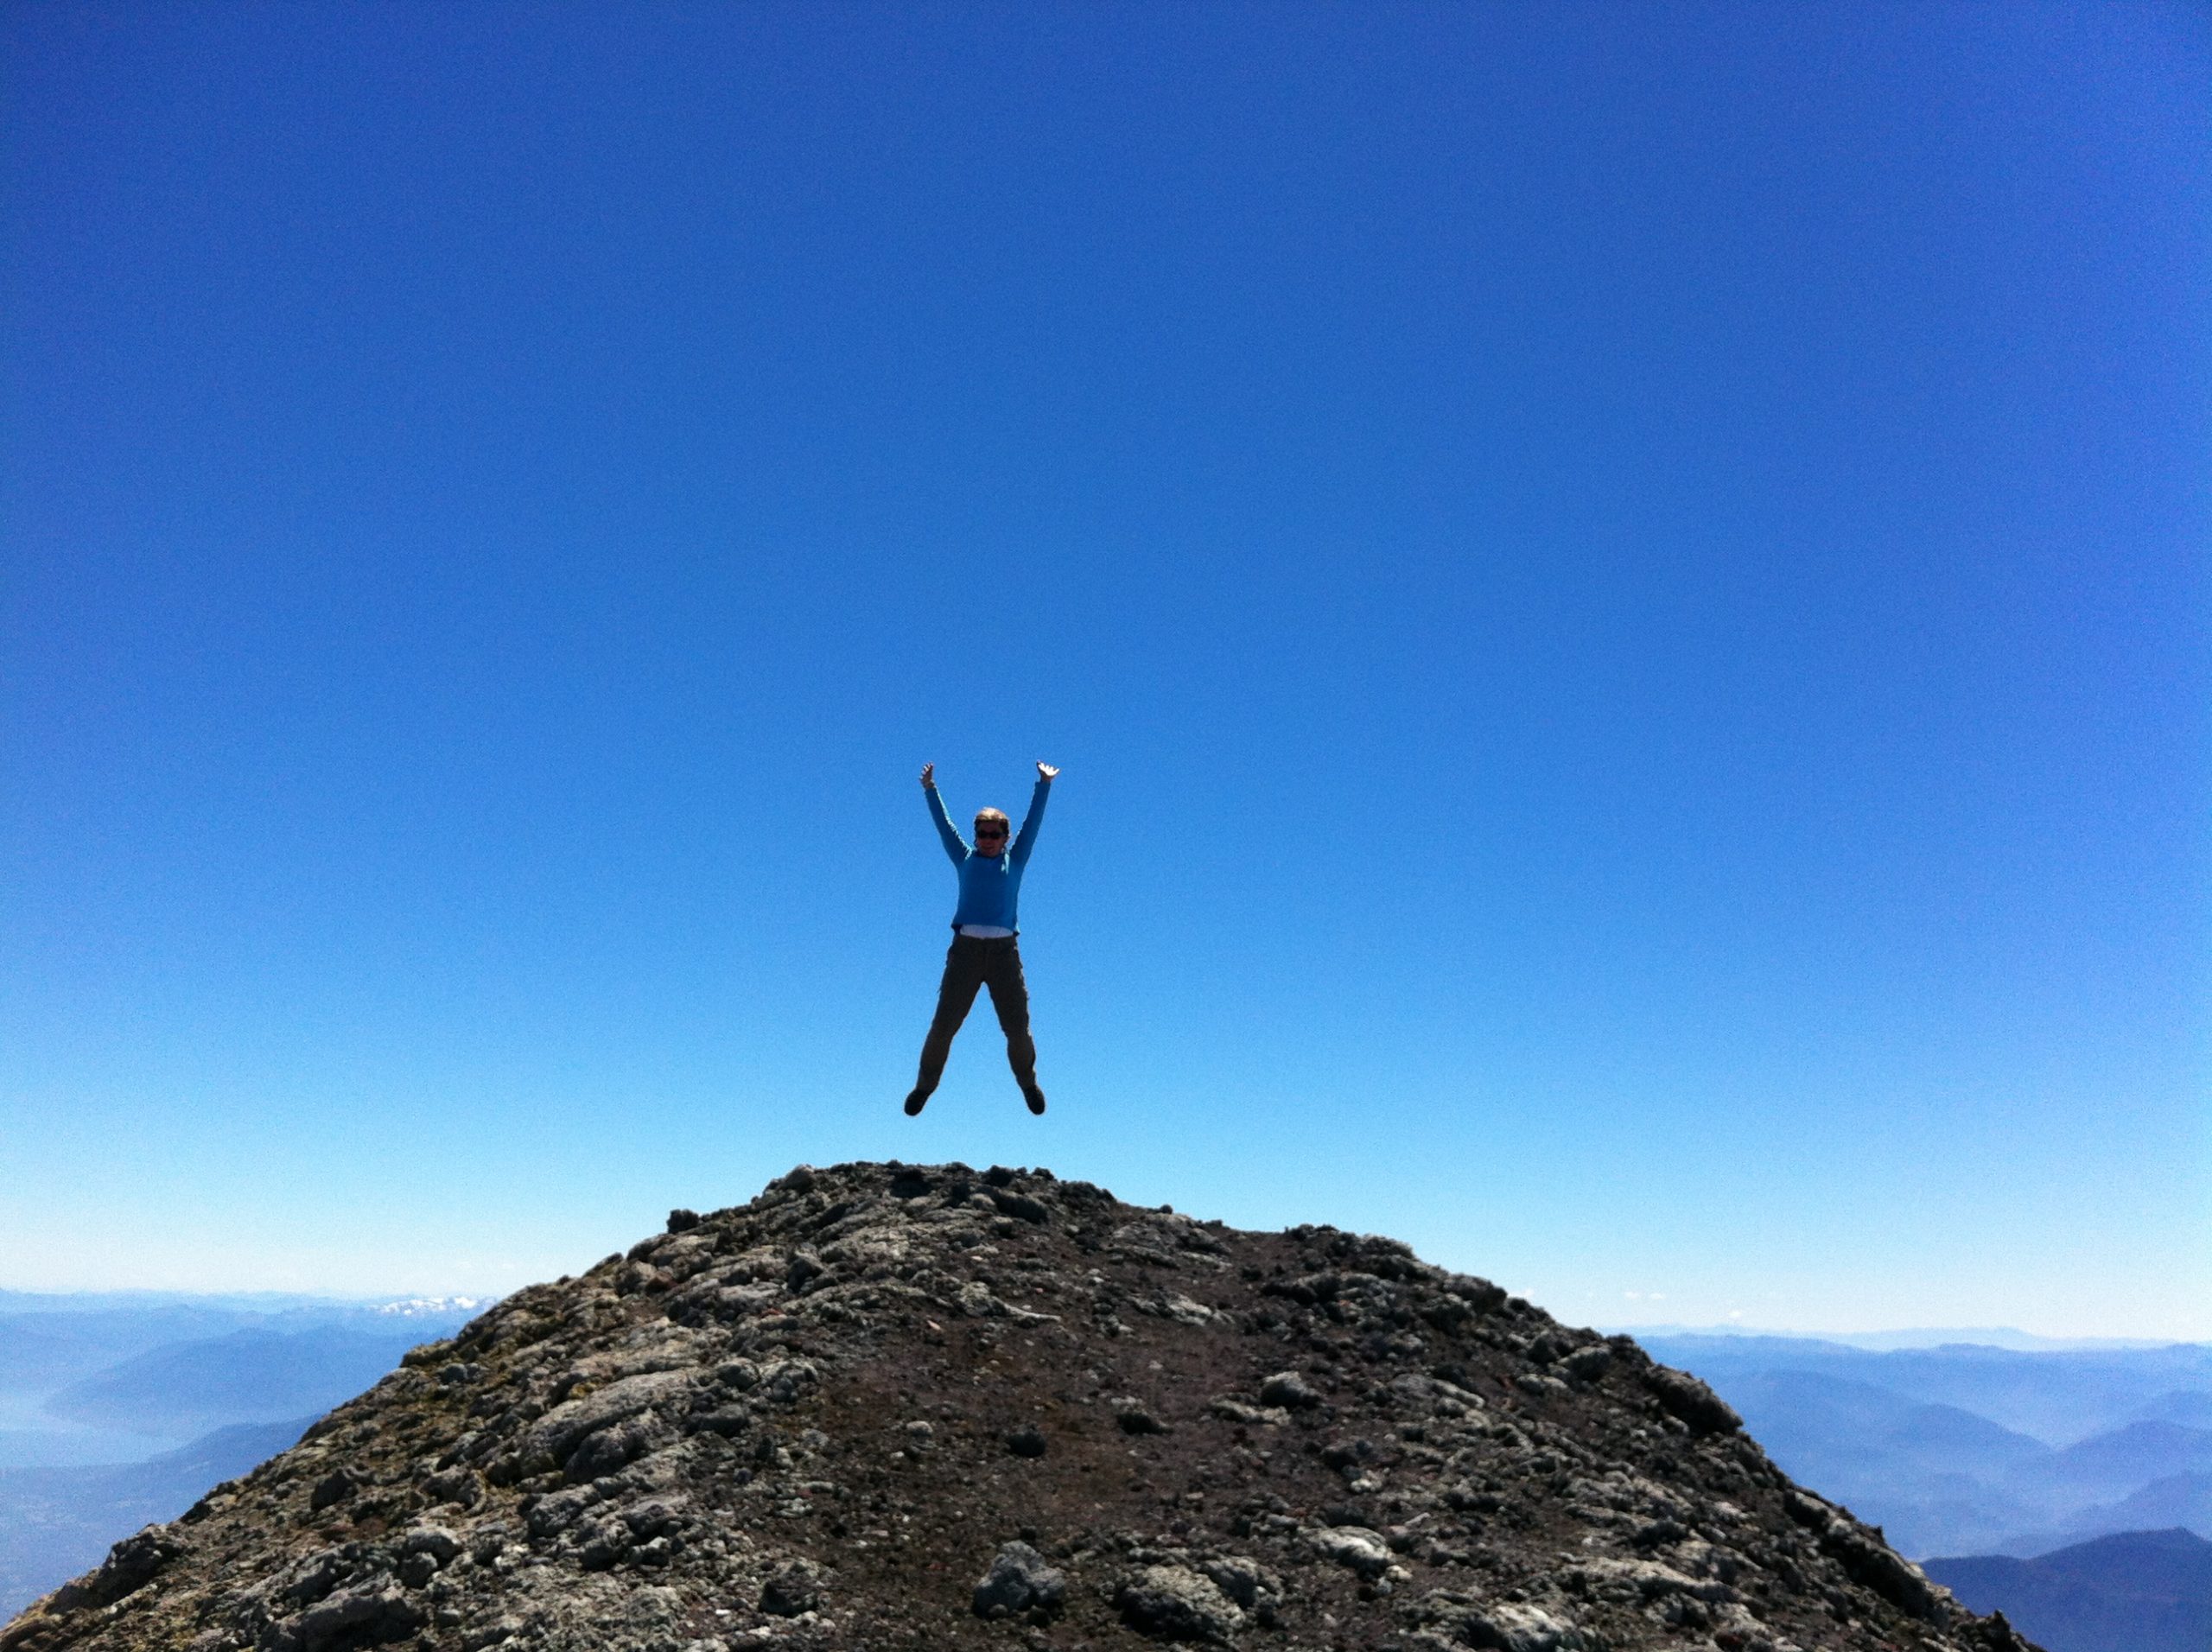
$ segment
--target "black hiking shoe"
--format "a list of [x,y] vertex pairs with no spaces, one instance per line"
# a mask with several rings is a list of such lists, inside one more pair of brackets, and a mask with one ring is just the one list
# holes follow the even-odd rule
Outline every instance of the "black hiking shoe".
[[1043,1090],[1033,1083],[1022,1084],[1021,1088],[1029,1110],[1034,1115],[1041,1115],[1046,1110],[1046,1101]]
[[907,1116],[917,1116],[922,1112],[930,1093],[918,1088],[910,1092],[904,1103],[904,1111]]

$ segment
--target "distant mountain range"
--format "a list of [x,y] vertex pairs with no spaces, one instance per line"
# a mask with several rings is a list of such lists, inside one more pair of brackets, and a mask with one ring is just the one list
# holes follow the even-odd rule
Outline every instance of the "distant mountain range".
[[2006,1327],[1917,1328],[1871,1332],[1808,1332],[1757,1328],[1738,1325],[1719,1327],[1670,1324],[1613,1327],[1644,1343],[1693,1337],[1721,1337],[1735,1340],[1759,1337],[1794,1343],[1815,1342],[1865,1351],[1885,1351],[1963,1346],[2027,1352],[2104,1352],[2164,1348],[2175,1345],[2171,1338],[2055,1337]]
[[1637,1339],[1656,1355],[1694,1369],[1711,1382],[1777,1370],[1802,1371],[1865,1384],[1924,1403],[1952,1405],[2048,1443],[2067,1444],[2141,1419],[2188,1422],[2212,1403],[2212,1344],[2181,1344],[2072,1350],[2023,1351],[1966,1344],[1880,1350],[1854,1348],[1826,1339],[1701,1333],[1638,1334]]
[[487,1304],[446,1298],[357,1304],[291,1298],[186,1298],[118,1293],[75,1298],[0,1292],[0,1468],[124,1462],[175,1447],[220,1426],[308,1415],[347,1397],[391,1366],[406,1347],[448,1335]]
[[1701,1376],[1744,1415],[1749,1429],[1789,1472],[1879,1525],[1905,1554],[2033,1555],[2112,1533],[2178,1527],[2212,1538],[2212,1348],[2187,1344],[2031,1353],[1971,1345],[1869,1350],[1821,1339],[1688,1334],[1641,1337],[1656,1357]]
[[150,1522],[174,1518],[214,1484],[239,1474],[292,1444],[314,1417],[376,1382],[412,1346],[452,1334],[487,1304],[472,1299],[418,1299],[358,1304],[292,1297],[188,1298],[149,1293],[73,1297],[0,1292],[0,1622],[63,1579],[95,1564],[110,1544]]
[[2029,1560],[1997,1556],[1929,1560],[1923,1564],[1925,1572],[1977,1612],[2003,1611],[2016,1628],[2050,1652],[2204,1652],[2212,1646],[2212,1543],[2187,1530],[2168,1528],[2106,1536]]
[[214,1484],[236,1477],[295,1444],[312,1418],[281,1423],[242,1425],[222,1428],[179,1450],[137,1463],[98,1467],[0,1469],[0,1623],[62,1580],[97,1565],[112,1542],[148,1523],[174,1519]]
[[367,1387],[396,1365],[406,1350],[427,1339],[410,1321],[391,1327],[321,1325],[294,1331],[248,1328],[218,1337],[158,1346],[83,1378],[51,1395],[42,1407],[49,1416],[100,1428],[166,1437],[190,1437],[231,1422],[262,1422],[317,1413]]

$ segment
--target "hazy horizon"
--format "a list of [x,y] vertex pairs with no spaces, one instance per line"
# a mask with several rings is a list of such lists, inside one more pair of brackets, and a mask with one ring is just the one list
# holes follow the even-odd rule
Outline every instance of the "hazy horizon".
[[[1940,1347],[1947,1344],[1965,1343],[2020,1351],[2082,1351],[2102,1348],[2124,1349],[2212,1345],[2200,1338],[2175,1338],[2052,1337],[2006,1325],[1942,1327],[1928,1326],[1788,1327],[1725,1322],[1700,1325],[1609,1319],[1595,1327],[1606,1331],[1646,1336],[1718,1336],[1835,1342],[1870,1351]],[[127,1304],[141,1299],[159,1303],[219,1304],[247,1312],[262,1306],[272,1312],[320,1307],[380,1308],[406,1306],[490,1307],[507,1293],[473,1298],[462,1293],[408,1291],[370,1292],[358,1295],[246,1290],[200,1292],[134,1287],[52,1291],[23,1289],[0,1280],[0,1312],[39,1311],[12,1306],[10,1298],[65,1303],[86,1299]]]

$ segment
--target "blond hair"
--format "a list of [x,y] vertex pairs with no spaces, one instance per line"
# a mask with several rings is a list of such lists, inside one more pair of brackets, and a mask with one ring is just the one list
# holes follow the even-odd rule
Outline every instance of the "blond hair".
[[1006,827],[1010,836],[1011,824],[1009,818],[1003,811],[995,808],[987,807],[978,810],[975,816],[975,826],[981,827],[985,822],[995,822]]

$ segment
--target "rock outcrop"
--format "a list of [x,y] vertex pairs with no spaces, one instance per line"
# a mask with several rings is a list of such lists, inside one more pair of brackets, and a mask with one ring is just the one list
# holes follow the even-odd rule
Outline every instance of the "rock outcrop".
[[1653,1363],[1630,1340],[1567,1328],[1492,1285],[1421,1263],[1402,1243],[1322,1228],[1242,1233],[1034,1172],[868,1165],[791,1172],[742,1209],[671,1216],[669,1229],[587,1273],[516,1294],[319,1422],[300,1445],[137,1537],[0,1631],[0,1651],[339,1652],[388,1644],[438,1652],[730,1652],[750,1648],[1141,1648],[1148,1640],[1234,1649],[1727,1652],[2026,1652],[2001,1619],[1975,1618],[1847,1513],[1789,1482],[1703,1383]]

